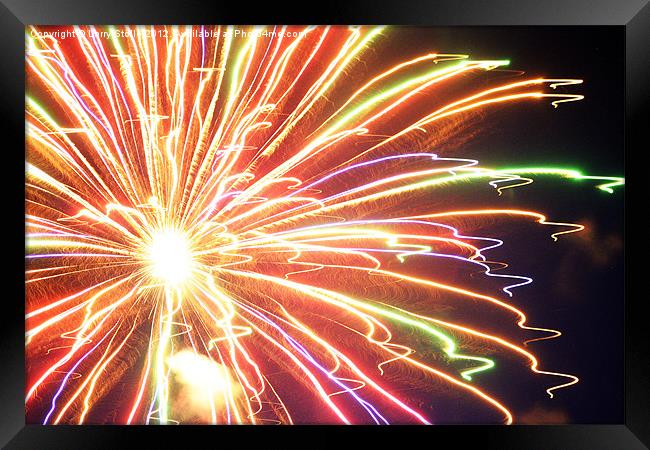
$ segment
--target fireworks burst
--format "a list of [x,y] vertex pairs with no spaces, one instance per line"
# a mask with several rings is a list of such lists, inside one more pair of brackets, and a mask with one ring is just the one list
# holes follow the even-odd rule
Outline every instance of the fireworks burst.
[[[437,423],[455,421],[466,410],[479,422],[512,423],[513,415],[489,374],[542,379],[549,395],[578,381],[578,377],[545,369],[525,343],[560,336],[559,331],[530,326],[524,312],[513,304],[513,291],[533,279],[508,273],[507,264],[488,260],[489,251],[502,245],[495,225],[490,236],[469,235],[482,224],[530,223],[548,227],[553,238],[582,230],[582,225],[550,221],[538,211],[479,206],[482,192],[499,202],[503,191],[528,184],[537,176],[586,180],[607,193],[623,183],[621,178],[586,176],[576,170],[548,167],[489,169],[472,159],[438,154],[442,143],[460,142],[479,117],[499,104],[541,99],[555,106],[583,98],[571,92],[582,80],[531,78],[476,89],[470,81],[508,65],[508,60],[472,60],[466,55],[429,53],[396,64],[359,67],[380,51],[384,29],[356,27],[267,28],[244,31],[230,27],[28,28],[27,33],[27,275],[26,334],[28,422],[48,423]],[[472,208],[457,207],[467,195],[477,200]]]

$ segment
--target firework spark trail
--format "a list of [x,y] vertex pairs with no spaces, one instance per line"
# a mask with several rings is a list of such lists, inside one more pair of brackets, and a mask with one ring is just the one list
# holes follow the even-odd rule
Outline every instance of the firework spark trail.
[[75,38],[58,39],[49,27],[27,29],[27,261],[26,350],[28,365],[26,403],[28,420],[46,423],[426,423],[445,422],[444,400],[449,398],[488,421],[511,423],[514,417],[505,400],[480,374],[499,369],[500,361],[514,361],[543,377],[548,395],[579,381],[574,375],[548,370],[525,344],[561,336],[560,331],[529,325],[525,312],[506,300],[533,278],[507,273],[508,263],[489,260],[489,252],[505,244],[496,231],[487,236],[471,235],[464,219],[529,220],[551,228],[552,239],[584,229],[582,225],[547,220],[541,212],[502,207],[460,209],[444,203],[447,195],[490,187],[499,193],[529,184],[539,176],[589,181],[608,194],[625,182],[622,178],[585,175],[578,170],[552,167],[487,168],[474,159],[435,155],[429,149],[460,134],[474,112],[523,100],[546,100],[555,107],[583,96],[562,91],[580,84],[582,80],[533,78],[477,90],[463,87],[471,77],[508,65],[508,60],[474,61],[468,55],[428,53],[375,71],[360,82],[355,71],[370,46],[378,48],[385,29],[357,27],[273,27],[238,36],[234,27],[74,27]]

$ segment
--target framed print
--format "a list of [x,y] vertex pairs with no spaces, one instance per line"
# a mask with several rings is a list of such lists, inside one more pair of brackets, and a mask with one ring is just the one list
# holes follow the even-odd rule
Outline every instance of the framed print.
[[[352,434],[405,438],[402,434],[498,448],[647,448],[647,332],[638,301],[625,295],[630,278],[627,264],[626,192],[639,178],[629,174],[629,155],[640,152],[647,87],[649,7],[642,2],[589,4],[576,1],[557,10],[493,2],[491,10],[415,2],[368,11],[362,2],[350,4],[344,16],[281,17],[278,10],[222,11],[194,3],[131,4],[127,12],[117,5],[5,4],[2,45],[7,64],[3,86],[9,172],[6,181],[17,226],[5,235],[12,246],[6,267],[14,289],[7,298],[3,436],[7,448],[112,448],[141,434],[152,440],[185,439],[192,434],[254,438]],[[135,425],[184,425],[180,427],[139,427]]]

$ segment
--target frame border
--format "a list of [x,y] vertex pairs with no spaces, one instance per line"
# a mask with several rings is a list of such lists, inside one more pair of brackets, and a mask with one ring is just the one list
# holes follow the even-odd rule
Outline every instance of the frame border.
[[[379,6],[371,0],[330,1],[318,14],[306,14],[302,7],[279,7],[275,4],[256,4],[254,8],[241,4],[202,4],[197,0],[160,0],[155,3],[133,0],[86,2],[81,0],[0,0],[0,52],[3,61],[0,79],[0,115],[3,131],[1,143],[9,141],[4,154],[12,158],[10,167],[23,165],[24,131],[24,26],[30,24],[136,24],[209,23],[316,23],[341,24],[345,23],[447,26],[468,25],[616,25],[625,27],[625,160],[633,153],[641,152],[647,126],[642,118],[650,116],[650,48],[650,6],[647,0],[549,0],[545,1],[465,0],[461,3],[450,0],[402,0]],[[24,191],[15,187],[24,184],[24,171],[11,169],[10,176],[2,177],[3,193],[11,193],[5,203],[16,222],[3,237],[11,244],[4,273],[12,289],[7,295],[0,335],[3,369],[0,385],[0,445],[7,449],[40,448],[111,448],[132,443],[136,435],[150,443],[187,442],[188,429],[202,441],[218,437],[235,438],[245,431],[247,440],[268,440],[267,433],[284,441],[313,436],[314,432],[325,431],[332,440],[370,431],[379,439],[403,443],[402,431],[415,434],[417,438],[448,441],[461,446],[478,445],[501,449],[510,448],[547,449],[551,448],[596,449],[624,448],[629,450],[650,448],[650,331],[645,321],[641,299],[625,299],[625,423],[609,425],[466,426],[461,430],[454,426],[422,427],[367,427],[305,426],[292,428],[278,427],[217,427],[189,426],[181,433],[173,427],[160,427],[154,432],[142,426],[48,426],[24,425],[24,304],[15,298],[24,298],[24,257]],[[625,180],[635,186],[639,178],[628,173]],[[626,287],[632,279],[630,271],[625,270]],[[625,172],[632,171],[631,165],[626,165]]]

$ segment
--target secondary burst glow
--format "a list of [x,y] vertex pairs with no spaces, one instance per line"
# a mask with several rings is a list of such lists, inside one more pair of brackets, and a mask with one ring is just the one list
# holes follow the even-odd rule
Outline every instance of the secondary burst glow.
[[488,77],[510,63],[505,60],[475,60],[460,54],[425,53],[396,62],[380,57],[390,30],[360,27],[268,27],[265,33],[236,34],[233,27],[160,27],[73,27],[74,36],[59,40],[45,28],[28,28],[26,64],[27,204],[26,404],[28,421],[44,423],[438,423],[466,421],[513,423],[514,416],[505,387],[531,383],[550,395],[579,381],[575,375],[550,370],[534,355],[531,343],[561,336],[559,331],[531,325],[514,292],[533,278],[510,273],[507,263],[488,259],[491,251],[508,245],[498,237],[515,224],[531,232],[545,226],[554,241],[585,228],[581,225],[551,220],[539,211],[510,207],[505,194],[538,178],[588,183],[610,195],[625,182],[622,178],[585,175],[579,170],[556,167],[487,167],[456,154],[494,108],[527,100],[557,107],[584,98],[570,91],[583,82],[577,79]]

